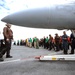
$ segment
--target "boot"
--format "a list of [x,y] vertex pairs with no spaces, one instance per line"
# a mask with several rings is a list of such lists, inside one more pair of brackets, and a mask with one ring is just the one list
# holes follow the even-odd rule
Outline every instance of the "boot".
[[0,52],[0,62],[5,60],[3,58]]
[[12,56],[8,55],[6,55],[6,58],[12,58]]

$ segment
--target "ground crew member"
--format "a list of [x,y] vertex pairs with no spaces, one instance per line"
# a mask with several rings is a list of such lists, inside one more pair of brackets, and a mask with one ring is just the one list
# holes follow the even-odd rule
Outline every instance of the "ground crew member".
[[5,45],[4,49],[0,52],[0,57],[2,61],[3,54],[4,55],[6,52],[6,58],[12,58],[12,56],[10,54],[11,45],[13,37],[13,31],[9,28],[11,28],[11,25],[7,23],[6,25],[7,26],[3,28],[3,32]]

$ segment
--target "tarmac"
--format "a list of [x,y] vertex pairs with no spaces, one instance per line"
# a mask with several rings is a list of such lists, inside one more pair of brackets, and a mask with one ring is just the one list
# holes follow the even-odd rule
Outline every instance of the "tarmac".
[[[11,51],[11,56],[12,54],[13,58],[6,58],[4,54],[4,61],[2,62],[0,62],[0,75],[61,75],[59,74],[64,75],[74,75],[75,73],[75,62],[71,61],[65,62],[67,61],[60,61],[62,62],[58,61],[56,62],[54,61],[46,62],[42,62],[38,60],[35,59],[36,56],[40,56],[49,55],[47,56],[52,55],[63,55],[63,51],[55,52],[54,50],[50,51],[46,49],[43,49],[41,46],[39,49],[31,48],[23,46],[12,46]],[[70,52],[70,51],[71,50],[67,51]]]

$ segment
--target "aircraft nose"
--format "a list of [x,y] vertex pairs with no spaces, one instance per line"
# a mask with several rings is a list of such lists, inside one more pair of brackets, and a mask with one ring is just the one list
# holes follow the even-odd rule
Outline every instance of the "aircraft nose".
[[7,23],[11,23],[10,22],[9,16],[7,16],[3,18],[0,20]]

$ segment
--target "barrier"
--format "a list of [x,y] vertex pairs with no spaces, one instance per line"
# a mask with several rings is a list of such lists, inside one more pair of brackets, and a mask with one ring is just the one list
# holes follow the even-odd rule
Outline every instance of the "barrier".
[[54,55],[50,56],[42,56],[34,57],[37,59],[43,61],[57,61],[55,60],[62,61],[75,61],[75,55]]

